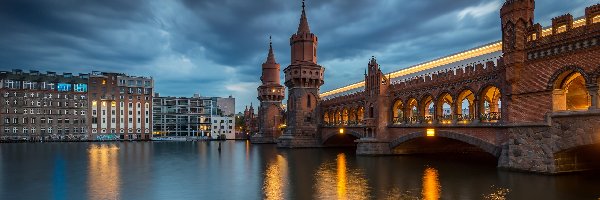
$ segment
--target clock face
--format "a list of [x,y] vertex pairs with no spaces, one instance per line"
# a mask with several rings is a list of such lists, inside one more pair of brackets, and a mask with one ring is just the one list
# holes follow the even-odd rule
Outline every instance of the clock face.
[[503,41],[504,47],[502,48],[506,51],[507,50],[513,50],[515,46],[515,30],[514,25],[510,22],[509,21],[504,30]]

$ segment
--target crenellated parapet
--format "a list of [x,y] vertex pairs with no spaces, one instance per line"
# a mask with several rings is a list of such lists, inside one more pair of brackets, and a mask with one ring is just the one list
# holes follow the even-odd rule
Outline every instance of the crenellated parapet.
[[[439,86],[444,86],[459,85],[479,77],[492,74],[498,71],[501,67],[492,61],[489,61],[484,64],[479,64],[463,67],[450,69],[446,71],[440,72],[436,74],[415,77],[410,80],[401,82],[392,82],[391,89],[392,92],[406,92],[414,90],[419,90],[432,87]],[[501,59],[496,62],[501,64]]]
[[600,32],[600,3],[586,8],[585,16],[575,20],[571,14],[567,14],[556,17],[552,19],[551,27],[546,29],[542,29],[539,23],[532,26],[528,27],[526,48],[528,61],[542,59],[572,52],[596,47],[600,46],[600,37],[598,33]]
[[358,102],[363,101],[365,97],[365,93],[366,92],[363,91],[359,92],[343,95],[333,98],[321,101],[321,106],[326,107],[335,106],[337,105],[350,104]]

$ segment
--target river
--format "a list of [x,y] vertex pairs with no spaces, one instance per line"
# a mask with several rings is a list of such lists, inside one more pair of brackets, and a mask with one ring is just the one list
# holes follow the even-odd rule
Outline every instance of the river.
[[125,142],[103,143],[34,143],[0,144],[0,199],[225,199],[429,199],[600,199],[600,172],[591,172],[552,176],[497,170],[493,163],[465,159],[455,160],[442,157],[418,156],[356,156],[353,149],[277,149],[275,145],[252,145],[245,141],[224,141],[219,151],[219,142]]

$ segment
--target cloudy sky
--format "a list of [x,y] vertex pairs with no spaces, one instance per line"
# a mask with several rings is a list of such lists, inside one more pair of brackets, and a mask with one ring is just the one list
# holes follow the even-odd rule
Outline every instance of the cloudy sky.
[[[96,71],[122,72],[130,74],[154,77],[156,90],[163,96],[191,96],[194,92],[206,96],[235,96],[238,111],[251,102],[257,105],[256,88],[259,84],[261,65],[266,59],[269,35],[273,35],[273,44],[277,61],[285,68],[289,63],[289,38],[297,29],[300,13],[301,0],[75,0],[0,0],[0,70],[16,69],[81,73]],[[318,62],[327,69],[322,91],[333,89],[360,80],[369,58],[376,55],[384,72],[394,71],[421,62],[495,41],[500,39],[499,10],[503,0],[307,0],[307,13],[311,29],[319,38]],[[538,0],[535,13],[537,22],[545,26],[550,25],[551,18],[569,12],[576,17],[582,16],[586,7],[600,2],[600,0]]]

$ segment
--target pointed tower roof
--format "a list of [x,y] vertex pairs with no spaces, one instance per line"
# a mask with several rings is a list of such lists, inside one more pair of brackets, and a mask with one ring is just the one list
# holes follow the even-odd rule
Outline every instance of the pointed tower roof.
[[271,36],[269,36],[269,50],[267,59],[265,63],[270,64],[276,64],[276,62],[272,46]]
[[305,10],[305,1],[303,0],[302,3],[302,12],[298,29],[297,34],[304,33],[310,33],[310,30],[306,15]]

